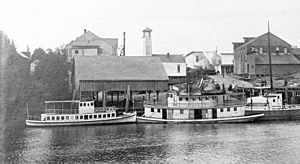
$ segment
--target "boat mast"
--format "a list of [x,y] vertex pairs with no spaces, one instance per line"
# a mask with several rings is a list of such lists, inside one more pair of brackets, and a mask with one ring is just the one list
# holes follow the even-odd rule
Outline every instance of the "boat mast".
[[269,67],[270,71],[269,69],[270,79],[270,88],[273,93],[273,86],[272,73],[272,69],[271,54],[270,39],[270,35],[269,20],[268,23],[268,48],[269,62]]

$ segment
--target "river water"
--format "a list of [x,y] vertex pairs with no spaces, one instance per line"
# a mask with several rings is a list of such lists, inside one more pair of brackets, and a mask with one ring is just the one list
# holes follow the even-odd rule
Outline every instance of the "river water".
[[209,124],[205,125],[195,124],[134,124],[95,126],[65,127],[41,128],[31,128],[27,127],[23,124],[18,124],[18,126],[11,126],[6,132],[4,141],[5,157],[5,163],[300,163],[300,121],[294,122],[282,122],[239,124]]

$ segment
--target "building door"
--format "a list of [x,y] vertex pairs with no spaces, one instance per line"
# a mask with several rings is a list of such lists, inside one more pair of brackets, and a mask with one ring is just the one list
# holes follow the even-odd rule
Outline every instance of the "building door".
[[217,110],[218,109],[214,108],[212,110],[212,116],[213,120],[215,118],[217,118]]
[[194,119],[202,119],[202,110],[194,110]]
[[162,119],[167,119],[167,109],[162,109]]

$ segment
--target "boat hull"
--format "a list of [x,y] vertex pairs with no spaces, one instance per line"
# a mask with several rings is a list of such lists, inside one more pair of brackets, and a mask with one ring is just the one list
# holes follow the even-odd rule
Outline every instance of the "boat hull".
[[188,123],[203,124],[207,124],[226,123],[242,123],[251,122],[264,115],[265,114],[257,114],[253,115],[236,117],[225,118],[207,119],[200,119],[182,120],[172,120],[156,118],[142,117],[137,117],[137,123]]
[[111,118],[104,119],[98,120],[89,120],[71,121],[49,121],[31,120],[26,120],[26,125],[28,126],[37,127],[41,127],[60,126],[68,126],[93,125],[101,125],[116,124],[135,123],[136,121],[136,114],[134,113],[135,114],[131,114],[123,116]]
[[245,110],[245,113],[248,114],[252,114],[263,113],[264,115],[264,116],[257,119],[259,121],[275,121],[296,120],[300,120],[300,110],[298,107],[297,109],[293,109],[277,110]]

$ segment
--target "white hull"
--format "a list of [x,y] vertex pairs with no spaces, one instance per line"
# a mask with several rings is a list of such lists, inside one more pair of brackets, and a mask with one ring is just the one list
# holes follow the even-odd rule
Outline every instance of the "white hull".
[[136,121],[136,113],[131,113],[133,114],[130,114],[118,117],[109,118],[94,120],[71,120],[73,121],[68,120],[62,121],[64,120],[58,121],[49,121],[31,120],[26,120],[26,125],[29,126],[41,127],[54,126],[67,126],[86,125],[97,125],[114,124],[131,123],[135,123]]
[[234,117],[224,118],[206,119],[197,119],[179,120],[172,120],[156,118],[142,117],[137,117],[137,122],[140,123],[192,123],[205,124],[224,123],[238,123],[249,122],[253,121],[258,118],[264,116],[264,114],[257,114],[253,115],[245,116]]

